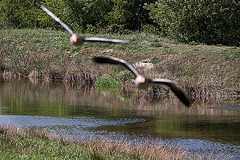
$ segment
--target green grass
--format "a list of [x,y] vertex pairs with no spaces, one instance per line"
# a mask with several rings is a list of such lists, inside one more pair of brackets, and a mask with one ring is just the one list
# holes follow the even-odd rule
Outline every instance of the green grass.
[[[87,145],[75,142],[68,141],[56,135],[45,130],[41,130],[29,131],[15,126],[0,126],[0,139],[1,143],[0,150],[0,158],[3,159],[110,159],[111,155],[107,153],[99,153],[96,151],[91,150],[96,146],[92,145],[93,148],[87,146]],[[113,155],[114,159],[127,159],[123,156]]]
[[119,79],[112,77],[103,77],[105,78],[101,78],[97,79],[95,83],[99,85],[110,86],[117,86],[121,84],[119,83],[121,83]]
[[90,155],[84,148],[74,145],[61,144],[57,142],[48,140],[41,139],[37,139],[30,137],[23,137],[14,135],[12,136],[1,135],[2,144],[4,144],[5,145],[1,145],[0,158],[3,159],[56,159],[76,159],[85,158],[87,159],[91,157],[91,153]]
[[5,70],[4,76],[22,77],[32,75],[31,73],[38,73],[38,77],[48,81],[59,79],[72,82],[83,81],[91,83],[107,84],[109,78],[111,81],[111,85],[128,85],[132,83],[126,83],[133,77],[124,75],[118,75],[125,69],[117,66],[107,67],[103,65],[94,64],[90,59],[94,56],[112,56],[124,59],[132,64],[139,61],[151,58],[150,62],[154,64],[154,68],[150,70],[138,69],[139,72],[152,78],[166,78],[172,80],[186,90],[195,90],[202,92],[208,90],[208,93],[212,92],[225,91],[230,93],[229,95],[239,96],[240,80],[240,72],[239,68],[240,60],[240,47],[218,45],[214,46],[199,44],[192,42],[188,44],[179,43],[179,42],[154,35],[142,33],[135,33],[127,35],[111,34],[83,34],[84,37],[90,37],[94,36],[99,37],[133,40],[129,43],[119,44],[97,43],[84,43],[84,45],[79,47],[75,47],[69,42],[70,35],[66,32],[59,31],[37,30],[27,29],[23,30],[17,29],[10,29],[6,30],[0,30],[0,72]]

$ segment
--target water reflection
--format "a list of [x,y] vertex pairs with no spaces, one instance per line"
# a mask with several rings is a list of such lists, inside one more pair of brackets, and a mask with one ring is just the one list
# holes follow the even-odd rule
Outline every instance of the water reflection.
[[225,107],[212,107],[212,109],[218,109],[229,110],[233,110],[240,111],[240,106],[229,106]]
[[142,91],[137,92],[133,90],[128,90],[124,88],[96,88],[92,86],[82,84],[75,85],[71,84],[51,83],[39,83],[34,81],[24,80],[5,80],[0,79],[0,124],[7,123],[17,124],[24,127],[45,128],[59,132],[69,132],[66,134],[78,137],[96,136],[105,135],[110,136],[123,135],[132,139],[135,137],[142,137],[151,135],[152,138],[161,138],[169,143],[184,146],[192,152],[206,154],[212,151],[218,153],[223,150],[234,155],[236,158],[240,158],[240,138],[238,134],[240,133],[240,119],[239,102],[203,103],[195,103],[191,108],[187,108],[183,105],[173,96],[170,98],[160,98],[156,101],[152,101],[150,97]]

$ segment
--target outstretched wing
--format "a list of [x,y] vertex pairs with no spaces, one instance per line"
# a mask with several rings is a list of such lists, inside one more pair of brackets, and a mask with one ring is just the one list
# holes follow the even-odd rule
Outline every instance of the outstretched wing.
[[114,64],[118,64],[122,65],[132,72],[136,77],[138,75],[138,73],[133,67],[133,66],[128,63],[124,60],[113,57],[94,57],[93,60],[94,62],[101,63]]
[[58,18],[50,11],[42,5],[41,4],[41,8],[49,15],[55,20],[59,23],[72,35],[73,33],[73,31],[64,23]]
[[87,37],[83,39],[85,40],[83,41],[90,42],[102,42],[117,43],[126,43],[130,41],[126,40],[112,39],[101,38],[95,37]]
[[[90,42],[101,42],[116,43],[125,43],[130,41],[126,40],[112,39],[101,38],[95,37],[94,37],[86,37],[88,38],[83,38],[83,41]],[[58,18],[50,11],[45,7],[42,5],[41,4],[41,8],[49,15],[55,20],[59,23],[72,35],[73,35],[73,31],[64,23]],[[81,44],[84,42],[79,43]]]
[[173,91],[175,95],[179,98],[181,102],[185,104],[186,106],[190,106],[190,102],[182,90],[175,85],[171,80],[165,79],[154,79],[153,78],[152,83],[158,83],[166,85],[172,90],[172,93]]

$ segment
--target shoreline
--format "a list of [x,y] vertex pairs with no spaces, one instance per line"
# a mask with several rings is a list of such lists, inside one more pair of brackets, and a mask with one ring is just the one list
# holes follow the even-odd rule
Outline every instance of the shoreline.
[[[99,85],[127,87],[132,88],[133,84],[131,83],[132,75],[121,67],[117,66],[104,65],[94,64],[90,59],[95,56],[112,56],[123,59],[132,64],[136,64],[145,60],[152,64],[153,68],[141,67],[136,68],[142,74],[151,78],[159,78],[170,79],[186,92],[192,101],[198,101],[211,99],[215,100],[226,99],[234,99],[238,100],[240,96],[240,79],[239,75],[240,47],[217,46],[180,44],[157,36],[141,33],[130,35],[116,35],[114,37],[124,39],[136,39],[136,41],[126,44],[87,43],[80,47],[75,47],[71,45],[67,37],[67,33],[59,31],[35,30],[31,30],[10,29],[8,30],[0,30],[3,35],[0,39],[0,72],[2,77],[39,79],[45,81],[60,81],[64,83],[73,83],[84,82],[96,85],[96,81],[101,80]],[[147,94],[156,95],[162,90],[162,86],[154,86],[150,88]],[[104,36],[109,36],[113,37],[114,35],[101,35]]]

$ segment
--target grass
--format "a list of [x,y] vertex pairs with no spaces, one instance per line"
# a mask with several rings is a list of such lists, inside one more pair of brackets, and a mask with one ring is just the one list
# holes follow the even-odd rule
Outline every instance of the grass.
[[113,86],[120,85],[121,82],[117,79],[113,77],[103,77],[105,78],[101,78],[97,79],[95,83],[100,85],[109,86]]
[[[164,145],[165,144],[161,142],[157,142],[151,143],[147,141],[138,142],[137,144],[133,144],[132,142],[122,139],[114,141],[106,138],[97,138],[87,139],[83,140],[75,139],[62,138],[62,136],[49,132],[45,130],[34,130],[32,131],[15,126],[5,125],[0,125],[0,139],[1,143],[0,148],[0,158],[3,159],[95,159],[137,159],[193,159],[200,159],[204,158],[198,155],[194,157],[188,157],[188,152],[183,150],[183,148],[179,148],[177,149],[173,147]],[[222,155],[218,155],[216,159],[230,159],[230,157],[222,157]],[[214,159],[210,156],[203,159]]]
[[240,89],[240,73],[239,69],[240,59],[240,47],[216,45],[214,46],[194,43],[184,44],[168,39],[153,35],[142,33],[135,33],[127,35],[109,34],[83,34],[84,37],[96,36],[101,37],[110,38],[129,39],[134,41],[129,43],[119,44],[97,43],[86,43],[80,47],[73,47],[69,40],[70,35],[66,32],[58,31],[38,30],[24,29],[26,30],[14,29],[8,29],[6,30],[0,30],[1,35],[0,40],[0,70],[3,76],[20,77],[40,78],[46,81],[61,80],[61,81],[74,82],[84,81],[90,83],[105,84],[109,85],[106,80],[111,79],[111,85],[129,86],[133,84],[129,81],[133,76],[118,66],[105,67],[106,65],[93,64],[91,60],[92,56],[112,56],[124,59],[132,64],[150,58],[150,62],[154,64],[154,68],[149,70],[142,68],[138,68],[139,72],[152,78],[166,78],[172,80],[185,90],[192,100],[215,98],[228,98],[239,97]]

